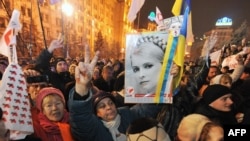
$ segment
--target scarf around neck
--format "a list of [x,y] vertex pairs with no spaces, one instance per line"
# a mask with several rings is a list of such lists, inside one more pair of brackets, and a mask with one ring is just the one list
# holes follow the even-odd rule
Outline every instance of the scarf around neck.
[[108,128],[111,134],[114,141],[126,141],[126,137],[125,134],[121,133],[118,131],[118,127],[120,126],[121,118],[119,114],[117,114],[116,118],[112,121],[107,122],[103,120],[101,121],[105,124],[103,125]]
[[62,132],[66,131],[67,132],[66,130],[61,130],[61,125],[64,124],[68,124],[69,122],[69,113],[66,111],[64,111],[64,115],[61,121],[59,122],[53,122],[48,119],[44,114],[40,112],[38,117],[40,121],[40,124],[42,128],[45,132],[48,138],[58,141],[63,141],[63,135],[66,134]]

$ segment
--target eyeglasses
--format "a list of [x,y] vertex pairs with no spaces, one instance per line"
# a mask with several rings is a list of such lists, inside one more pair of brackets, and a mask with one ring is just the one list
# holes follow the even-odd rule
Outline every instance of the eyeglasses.
[[138,141],[142,138],[145,138],[151,141],[158,141],[158,129],[160,128],[164,130],[164,128],[162,126],[158,125],[154,126],[153,128],[157,127],[156,128],[156,132],[155,136],[156,134],[156,139],[152,139],[152,138],[144,134],[143,133],[142,131],[136,139],[137,140],[132,139],[134,140],[131,139],[129,134],[127,132],[127,136],[126,134],[128,140],[131,141]]

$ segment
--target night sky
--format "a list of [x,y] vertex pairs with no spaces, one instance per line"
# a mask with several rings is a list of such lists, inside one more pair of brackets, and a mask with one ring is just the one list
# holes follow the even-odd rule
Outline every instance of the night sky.
[[[240,27],[240,25],[245,21],[243,20],[247,20],[249,26],[250,24],[250,0],[191,0],[192,19],[193,29],[194,36],[199,37],[200,37],[206,32],[214,28],[215,24],[218,18],[219,19],[225,17],[231,18],[233,21],[233,25],[234,29]],[[147,26],[148,18],[147,18],[150,12],[150,11],[154,11],[154,13],[157,5],[165,19],[174,15],[171,12],[172,7],[175,1],[176,0],[145,0],[145,2],[140,12],[140,18],[139,22],[140,24],[140,28],[146,28]],[[138,19],[137,19],[133,22],[138,23]]]

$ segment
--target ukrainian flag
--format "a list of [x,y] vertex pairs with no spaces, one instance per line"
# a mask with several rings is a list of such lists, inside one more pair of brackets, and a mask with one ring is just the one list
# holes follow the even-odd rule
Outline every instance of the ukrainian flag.
[[[183,71],[184,59],[185,51],[186,39],[187,29],[188,19],[190,11],[190,1],[188,0],[176,0],[172,10],[173,14],[176,16],[180,15],[182,9],[185,9],[183,17],[183,21],[179,36],[174,38],[172,34],[169,35],[168,39],[168,43],[166,49],[165,55],[164,56],[163,65],[160,76],[160,80],[158,82],[157,86],[155,99],[155,103],[172,103],[172,98],[174,91],[176,91],[179,85]],[[171,77],[170,73],[173,62],[179,66],[180,68],[178,75],[173,78]],[[166,90],[166,89],[170,89],[171,90]]]

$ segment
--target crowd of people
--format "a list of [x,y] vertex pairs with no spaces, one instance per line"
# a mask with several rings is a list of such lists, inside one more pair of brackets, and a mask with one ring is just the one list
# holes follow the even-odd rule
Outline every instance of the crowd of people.
[[[219,141],[223,140],[224,134],[223,126],[228,125],[232,125],[250,124],[249,120],[250,116],[249,103],[250,98],[248,94],[250,79],[250,69],[249,65],[250,55],[237,55],[238,66],[233,70],[229,71],[226,67],[218,66],[212,66],[209,59],[203,59],[198,72],[193,71],[195,66],[191,63],[187,64],[183,72],[178,92],[173,96],[173,104],[154,104],[124,103],[125,85],[125,63],[121,60],[109,60],[104,61],[99,58],[99,51],[96,52],[93,58],[90,58],[89,46],[85,45],[85,55],[83,59],[79,60],[71,60],[61,57],[53,57],[53,50],[63,47],[63,40],[58,39],[51,42],[50,46],[42,51],[33,64],[29,64],[23,67],[23,72],[26,78],[31,78],[27,82],[27,89],[30,101],[31,116],[34,130],[34,133],[26,136],[22,140],[61,141],[144,141],[150,140],[165,141],[178,141],[191,140],[200,141],[215,140]],[[154,51],[145,52],[139,48],[132,54],[130,62],[133,72],[137,74],[138,78],[143,77],[142,73],[150,72],[155,78],[149,78],[152,80],[159,77],[156,73],[149,70],[156,68],[158,73],[162,65],[162,61],[164,54],[164,48],[165,44],[157,38],[152,39],[145,39],[139,46],[148,48],[152,47]],[[9,140],[11,132],[4,125],[5,108],[1,103],[0,136],[0,140]],[[152,83],[142,82],[141,87],[149,93],[154,93],[156,85]],[[177,65],[175,63],[171,69],[175,74],[180,73]],[[143,60],[137,59],[138,55],[146,55],[147,57]],[[0,72],[4,72],[3,67]]]

